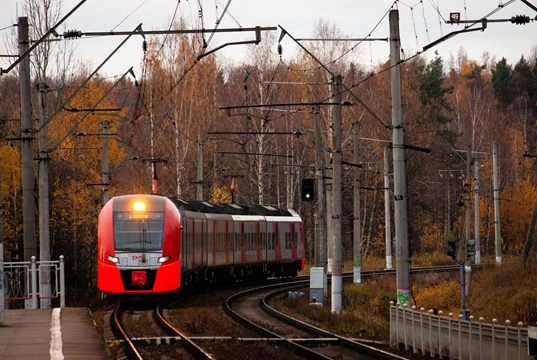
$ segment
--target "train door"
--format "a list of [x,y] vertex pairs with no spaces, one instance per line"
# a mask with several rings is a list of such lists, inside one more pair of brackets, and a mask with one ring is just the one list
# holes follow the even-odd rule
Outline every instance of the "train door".
[[256,222],[244,222],[245,248],[245,261],[250,262],[254,262],[257,256],[256,247]]
[[294,259],[298,258],[297,257],[297,236],[295,223],[290,223],[289,226],[290,230],[289,231],[290,243],[291,257]]
[[259,221],[256,225],[256,231],[258,240],[257,249],[257,261],[261,261],[265,260],[266,250],[266,244],[265,237],[266,231],[265,229],[266,225],[265,221]]
[[273,225],[274,246],[275,248],[275,259],[277,260],[281,260],[282,258],[281,240],[280,235],[280,227],[278,222],[274,222]]
[[181,256],[180,254],[181,262],[181,272],[185,272],[189,267],[189,261],[188,242],[190,237],[188,236],[189,222],[190,219],[186,217],[185,212],[180,212],[182,220],[181,235]]
[[233,244],[233,262],[236,264],[243,262],[243,239],[242,239],[244,232],[244,226],[243,222],[239,221],[234,221]]
[[207,266],[214,266],[216,262],[216,239],[217,234],[216,223],[218,222],[213,219],[208,217],[207,220]]
[[281,243],[281,259],[290,259],[291,255],[291,239],[289,225],[287,222],[283,222],[279,223],[279,231]]

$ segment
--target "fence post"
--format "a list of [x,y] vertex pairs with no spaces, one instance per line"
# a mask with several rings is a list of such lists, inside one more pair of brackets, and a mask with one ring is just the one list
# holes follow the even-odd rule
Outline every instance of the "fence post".
[[439,333],[438,340],[439,358],[442,359],[443,357],[443,353],[442,344],[441,340],[442,336],[441,330],[442,324],[443,311],[439,311],[438,314],[438,335]]
[[407,304],[405,303],[402,305],[403,309],[403,321],[404,333],[405,351],[408,351],[409,349],[409,343],[407,335],[406,315],[407,309]]
[[37,278],[36,261],[36,257],[32,255],[31,260],[31,289],[32,293],[31,297],[32,301],[32,309],[37,309]]
[[505,323],[505,351],[506,359],[510,358],[508,356],[509,353],[508,348],[508,326],[512,325],[511,324],[510,320],[506,320]]
[[474,320],[474,316],[470,316],[469,319],[469,359],[472,360],[473,354],[472,348],[473,350],[472,343],[473,342],[472,335],[472,321]]
[[61,293],[60,298],[60,306],[61,308],[65,308],[65,275],[64,270],[65,272],[64,256],[60,254],[60,289]]
[[518,327],[518,359],[520,360],[521,358],[521,350],[522,344],[521,333],[521,329],[524,324],[522,323],[524,322],[519,322],[517,323]]
[[422,352],[422,355],[425,356],[424,336],[423,333],[423,313],[425,310],[425,308],[421,307],[420,310],[420,329],[421,339],[420,344]]
[[432,316],[434,313],[433,309],[429,310],[429,330],[430,336],[429,351],[429,355],[430,357],[434,357],[433,337],[432,324]]
[[448,316],[449,317],[448,324],[448,357],[452,358],[451,351],[451,320],[454,314],[450,312]]
[[396,347],[399,348],[399,332],[398,334],[399,329],[398,314],[398,309],[399,303],[396,304],[394,309],[393,305],[393,301],[389,302],[392,304],[392,311],[394,311],[395,317],[395,340],[394,342]]
[[494,318],[492,321],[492,360],[495,360],[495,339],[496,341],[495,334],[495,326],[497,323],[498,322],[497,319]]
[[412,307],[412,339],[413,353],[415,354],[419,353],[418,352],[416,345],[416,339],[415,322],[414,317],[415,319],[415,313],[417,308],[414,304]]
[[458,316],[458,347],[459,353],[458,351],[459,357],[457,358],[462,359],[462,345],[461,338],[462,340],[461,327],[461,321],[464,317],[463,313]]
[[483,360],[482,355],[482,323],[484,322],[484,318],[482,317],[480,317],[479,320],[479,345],[480,347],[479,352],[480,356],[480,360]]

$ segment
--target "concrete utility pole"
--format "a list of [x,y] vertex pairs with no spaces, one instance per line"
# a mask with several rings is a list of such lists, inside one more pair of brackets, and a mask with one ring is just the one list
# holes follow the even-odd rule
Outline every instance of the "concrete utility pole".
[[342,205],[341,200],[342,190],[342,170],[341,166],[342,156],[341,146],[342,140],[341,107],[341,97],[340,86],[342,82],[341,75],[337,75],[333,79],[333,94],[335,103],[333,112],[334,120],[333,127],[334,131],[333,138],[333,186],[333,213],[332,217],[333,231],[333,251],[332,280],[331,313],[340,314],[342,309],[342,229],[341,225]]
[[108,202],[109,198],[109,166],[108,143],[109,127],[109,123],[107,120],[103,120],[102,125],[102,132],[103,136],[102,143],[103,148],[102,151],[102,199],[101,203],[103,207]]
[[[3,239],[3,235],[2,226],[0,226],[0,274],[2,274],[2,278],[0,282],[0,327],[5,325],[5,300],[4,302],[5,294],[3,277],[4,271],[4,262]],[[2,183],[1,170],[0,172],[0,204],[2,201]],[[4,207],[0,206],[0,224],[4,223],[3,222],[3,208]],[[0,168],[1,169],[1,165]]]
[[384,184],[385,206],[385,235],[386,257],[386,269],[392,269],[392,239],[391,218],[390,189],[389,168],[389,164],[388,149],[384,147]]
[[[27,56],[19,62],[20,90],[21,122],[21,136],[22,140],[21,151],[21,169],[23,193],[23,233],[24,261],[30,261],[32,256],[37,256],[36,238],[35,189],[35,178],[33,166],[33,133],[31,103],[30,64],[29,56]],[[24,55],[29,48],[28,17],[19,17],[18,22],[19,52],[19,56]]]
[[359,164],[360,158],[359,149],[360,141],[359,137],[360,129],[360,125],[357,120],[354,124],[354,162],[355,166],[354,171],[354,185],[353,189],[354,207],[353,211],[354,211],[353,227],[354,231],[353,244],[354,254],[353,267],[354,265],[353,274],[353,282],[356,284],[361,282],[361,252],[362,244],[361,229],[360,214],[361,210],[360,205],[360,169]]
[[200,136],[198,139],[198,154],[197,175],[197,200],[199,201],[203,201],[203,141]]
[[479,173],[480,168],[479,164],[479,160],[476,158],[474,161],[474,209],[474,225],[475,247],[475,264],[478,265],[480,264],[480,202],[480,195],[479,180],[480,182]]
[[[47,85],[43,82],[40,82],[38,87],[39,91],[39,116],[40,130],[38,143],[39,147],[38,189],[39,199],[38,203],[39,211],[39,217],[40,261],[51,261],[50,238],[50,217],[49,186],[48,127],[46,108]],[[40,283],[41,303],[41,308],[51,308],[51,302],[50,298],[51,292],[50,275],[48,269],[41,273]]]
[[327,180],[326,187],[326,218],[327,250],[327,274],[332,273],[333,255],[333,245],[334,243],[332,218],[333,196],[332,186],[333,182],[332,175],[332,170],[330,167],[331,158],[331,154],[328,154],[327,161],[327,167],[326,176]]
[[397,300],[401,306],[406,305],[410,308],[410,297],[411,293],[410,284],[409,252],[408,233],[407,204],[406,165],[404,142],[404,130],[402,122],[402,108],[401,85],[400,62],[400,50],[399,15],[398,10],[391,10],[389,15],[390,23],[390,50],[392,110],[392,119],[394,188],[394,208],[396,247],[396,266]]
[[[467,155],[466,183],[466,199],[465,203],[466,207],[466,232],[465,249],[465,253],[468,253],[466,248],[469,240],[471,240],[471,216],[472,212],[471,195],[471,172],[472,154],[472,150],[471,145],[469,145]],[[470,293],[471,268],[470,263],[469,256],[465,256],[465,274],[466,282],[465,290],[467,297]]]
[[315,104],[313,108],[314,122],[315,150],[315,174],[317,206],[315,219],[317,231],[315,261],[316,267],[323,267],[326,275],[327,257],[326,226],[325,227],[326,220],[325,215],[325,204],[324,189],[323,185],[324,181],[323,161],[322,159],[323,151],[321,131],[320,106]]
[[499,178],[499,173],[498,158],[497,145],[495,141],[493,144],[493,170],[494,206],[495,239],[496,259],[496,264],[499,265],[502,263],[502,247],[501,238],[500,215],[500,209]]

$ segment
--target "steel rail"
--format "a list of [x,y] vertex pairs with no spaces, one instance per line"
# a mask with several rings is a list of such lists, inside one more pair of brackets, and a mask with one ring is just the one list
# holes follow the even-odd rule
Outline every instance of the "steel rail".
[[121,305],[116,308],[112,314],[111,319],[111,325],[114,332],[117,338],[122,338],[127,345],[125,348],[126,354],[129,359],[138,359],[143,360],[144,358],[136,348],[133,342],[123,328],[120,319],[124,309]]
[[183,342],[184,348],[197,359],[206,359],[215,360],[216,358],[211,354],[199,346],[184,333],[172,325],[166,318],[163,313],[163,304],[156,307],[154,312],[155,318],[161,327],[168,333],[175,336],[179,336]]

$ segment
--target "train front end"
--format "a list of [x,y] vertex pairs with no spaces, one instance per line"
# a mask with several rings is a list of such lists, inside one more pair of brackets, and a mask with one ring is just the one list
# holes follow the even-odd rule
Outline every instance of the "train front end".
[[181,281],[180,274],[180,246],[181,220],[179,212],[173,203],[165,197],[154,195],[126,195],[112,198],[103,208],[99,216],[98,227],[98,290],[107,294],[130,295],[148,295],[174,292],[179,290]]

